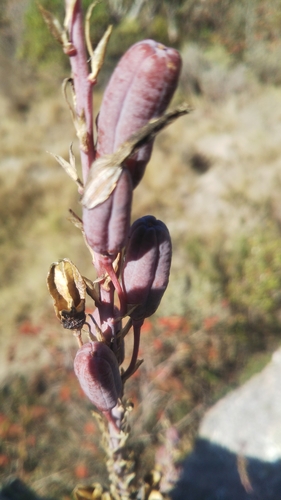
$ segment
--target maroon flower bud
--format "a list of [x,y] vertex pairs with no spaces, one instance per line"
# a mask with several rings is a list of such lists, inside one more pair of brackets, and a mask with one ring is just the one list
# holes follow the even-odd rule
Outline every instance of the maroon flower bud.
[[117,360],[110,348],[105,344],[101,342],[88,342],[79,349],[74,360],[74,370],[82,389],[91,402],[102,412],[109,412],[117,403],[122,394],[122,383]]
[[140,321],[154,313],[159,305],[164,292],[168,284],[170,270],[172,250],[169,232],[165,224],[161,221],[152,216],[145,216],[135,221],[131,228],[126,253],[124,266],[122,274],[122,281],[129,311],[136,306],[130,313],[131,318],[135,321]]
[[[135,132],[153,118],[161,115],[166,109],[172,97],[177,86],[181,65],[181,58],[178,52],[152,40],[144,40],[132,46],[121,59],[112,75],[103,97],[98,120],[97,157],[112,153]],[[134,188],[142,178],[146,165],[150,159],[153,143],[151,142],[142,147],[134,156],[125,162],[131,173]]]
[[120,177],[114,190],[104,202],[91,209],[83,208],[83,225],[86,238],[89,245],[94,251],[100,254],[110,256],[113,260],[126,244],[130,223],[132,196],[132,186],[131,177],[128,171],[124,169]]

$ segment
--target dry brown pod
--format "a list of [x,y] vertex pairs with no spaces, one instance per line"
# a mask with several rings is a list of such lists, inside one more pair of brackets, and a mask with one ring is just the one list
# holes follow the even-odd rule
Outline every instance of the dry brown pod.
[[86,320],[85,307],[86,289],[86,285],[84,280],[76,266],[68,259],[66,258],[52,264],[47,277],[47,286],[51,296],[52,296],[56,315],[62,324],[64,328],[74,330],[81,330]]

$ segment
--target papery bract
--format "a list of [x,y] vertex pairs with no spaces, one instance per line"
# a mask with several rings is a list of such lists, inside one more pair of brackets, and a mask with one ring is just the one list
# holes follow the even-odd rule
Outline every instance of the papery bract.
[[122,282],[128,306],[128,310],[129,314],[133,320],[138,321],[150,316],[155,312],[167,287],[169,278],[172,251],[171,240],[168,229],[164,223],[153,216],[145,216],[135,221],[131,228],[125,257],[124,267],[122,273]]
[[[133,45],[122,57],[111,77],[104,94],[98,119],[97,157],[115,152],[121,144],[127,140],[131,135],[148,122],[151,118],[160,116],[166,109],[176,89],[181,68],[181,58],[179,52],[172,48],[168,48],[153,40],[144,40]],[[153,143],[143,146],[134,156],[125,162],[131,173],[134,187],[138,184],[142,177],[147,163],[150,159]]]
[[106,412],[112,409],[117,403],[122,394],[122,383],[117,360],[110,348],[105,344],[101,342],[88,342],[81,347],[77,352],[74,361],[74,370],[82,389],[91,402],[102,412]]

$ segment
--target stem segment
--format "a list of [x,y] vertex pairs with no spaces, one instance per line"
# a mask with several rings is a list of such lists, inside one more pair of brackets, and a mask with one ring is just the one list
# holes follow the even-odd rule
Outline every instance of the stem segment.
[[65,0],[66,10],[67,27],[69,34],[70,40],[75,49],[74,54],[70,56],[70,61],[75,92],[75,108],[77,120],[80,124],[81,130],[77,132],[80,140],[80,148],[82,169],[84,184],[86,181],[89,170],[95,158],[95,153],[93,133],[93,111],[92,88],[94,83],[88,80],[89,72],[84,35],[84,29],[82,9],[80,0]]

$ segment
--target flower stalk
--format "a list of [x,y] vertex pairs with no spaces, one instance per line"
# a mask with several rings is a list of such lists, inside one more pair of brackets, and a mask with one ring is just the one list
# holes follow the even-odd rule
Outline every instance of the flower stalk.
[[[53,264],[46,279],[54,304],[55,312],[63,327],[74,330],[79,346],[74,362],[74,371],[85,394],[98,411],[93,413],[102,432],[109,480],[109,494],[99,484],[88,488],[76,487],[75,494],[77,500],[89,498],[123,500],[138,498],[152,500],[155,488],[159,490],[160,476],[150,473],[151,483],[139,482],[134,458],[126,446],[129,435],[128,414],[132,407],[124,396],[125,384],[143,362],[138,357],[143,321],[155,312],[168,285],[172,252],[171,239],[166,225],[151,215],[140,218],[131,225],[131,209],[134,189],[140,181],[151,155],[155,136],[175,119],[189,112],[190,108],[185,104],[163,115],[177,86],[181,65],[180,53],[152,40],[145,40],[132,46],[120,60],[105,91],[98,121],[96,149],[94,139],[92,90],[102,65],[111,30],[110,26],[95,50],[91,47],[89,22],[95,3],[90,8],[86,17],[86,27],[84,33],[83,14],[80,0],[65,0],[66,15],[63,29],[54,17],[43,9],[44,18],[70,59],[71,77],[64,85],[66,99],[69,106],[79,141],[83,183],[78,177],[71,146],[68,162],[57,155],[53,155],[77,185],[79,193],[82,197],[82,220],[71,211],[71,219],[82,233],[97,275],[93,281],[82,276],[69,258]],[[125,356],[126,335],[133,329],[133,348],[128,368],[122,366]],[[86,319],[85,300],[92,300],[93,313]],[[68,81],[71,85],[73,104],[69,104],[66,89]],[[84,324],[90,329],[85,343]],[[87,50],[92,61],[89,69]],[[123,327],[123,321],[126,316],[130,318]]]

